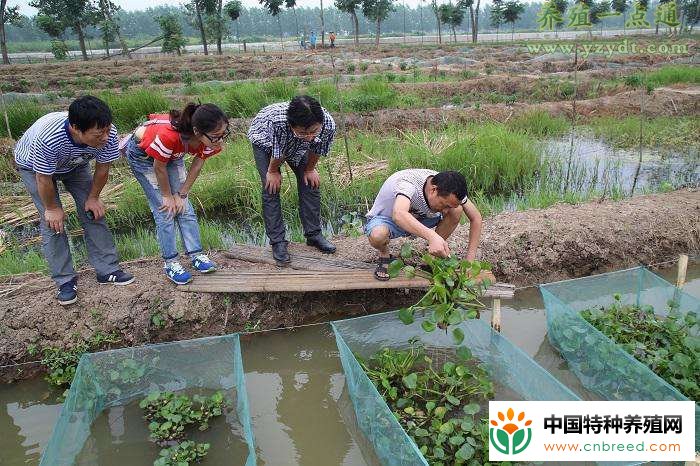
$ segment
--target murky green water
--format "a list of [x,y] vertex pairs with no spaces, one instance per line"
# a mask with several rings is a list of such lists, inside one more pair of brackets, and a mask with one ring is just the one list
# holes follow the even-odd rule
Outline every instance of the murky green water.
[[[249,400],[259,464],[316,466],[339,465],[375,465],[376,461],[354,427],[353,409],[344,391],[344,378],[332,332],[328,325],[324,324],[289,331],[276,331],[243,336],[241,340]],[[59,414],[60,406],[42,380],[32,380],[16,384],[0,386],[0,465],[38,464],[41,452],[49,440],[53,426]],[[594,397],[581,386],[546,339],[546,324],[542,300],[536,287],[517,292],[515,301],[504,302],[502,314],[503,334],[561,381],[586,400]],[[93,425],[93,436],[82,452],[83,464],[98,464],[93,458],[100,458],[99,464],[150,465],[159,451],[154,445],[142,441],[148,434],[146,422],[142,419],[138,408],[131,407],[110,410]],[[203,438],[212,443],[212,451],[203,464],[238,464],[231,461],[243,447],[223,416]],[[700,298],[700,264],[694,263],[689,267],[686,291]],[[127,450],[119,451],[120,446],[133,442],[143,442],[136,457]],[[675,269],[668,269],[659,273],[672,282],[675,278]],[[118,454],[109,464],[100,453],[108,450]],[[486,312],[482,319],[491,319]]]

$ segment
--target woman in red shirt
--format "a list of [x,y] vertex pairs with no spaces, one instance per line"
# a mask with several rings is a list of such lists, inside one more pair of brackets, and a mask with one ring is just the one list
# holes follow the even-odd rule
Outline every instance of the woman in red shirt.
[[[190,103],[181,111],[172,111],[168,114],[150,114],[147,122],[137,128],[126,144],[125,156],[132,171],[144,190],[156,224],[157,238],[165,262],[164,271],[167,277],[177,284],[185,284],[192,280],[191,274],[179,264],[176,244],[176,225],[182,238],[185,250],[196,270],[203,273],[213,272],[216,266],[202,251],[200,233],[196,215],[188,197],[191,188],[207,159],[221,152],[224,140],[230,134],[227,116],[215,104],[196,104]],[[194,158],[188,173],[185,168],[184,158],[185,154],[192,154]]]

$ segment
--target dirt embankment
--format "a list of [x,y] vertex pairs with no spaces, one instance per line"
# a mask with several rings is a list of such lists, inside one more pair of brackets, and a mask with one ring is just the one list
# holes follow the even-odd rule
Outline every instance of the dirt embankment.
[[[126,265],[138,280],[128,287],[101,286],[96,284],[93,272],[84,270],[80,275],[79,303],[63,308],[56,303],[52,281],[46,277],[24,276],[5,278],[0,286],[0,366],[34,359],[27,351],[28,345],[49,346],[71,346],[79,338],[88,338],[96,332],[117,332],[121,340],[120,345],[132,345],[241,331],[245,328],[274,328],[400,307],[416,300],[417,293],[407,294],[403,290],[325,293],[257,294],[223,295],[180,292],[163,278],[160,259],[146,259]],[[619,202],[594,202],[577,206],[559,205],[546,209],[496,215],[486,220],[479,257],[493,263],[496,276],[502,281],[525,285],[591,274],[638,264],[667,260],[682,252],[693,253],[700,251],[700,191],[683,191],[645,196]],[[364,237],[354,238],[337,238],[338,256],[372,261],[375,254]],[[465,252],[469,228],[461,226],[450,241],[452,249],[459,254]],[[6,379],[26,377],[37,367],[23,366],[22,371],[8,370],[2,375]],[[222,267],[257,267],[252,264],[226,259],[215,253],[216,259]],[[293,245],[292,252],[302,250],[310,252],[305,245]],[[163,326],[153,325],[162,317]],[[401,247],[398,240],[392,247]]]
[[[351,113],[345,115],[346,126],[350,129],[380,133],[392,133],[398,130],[411,130],[429,128],[439,128],[451,124],[462,124],[491,121],[506,122],[512,118],[529,112],[541,110],[554,116],[571,117],[575,105],[571,100],[553,102],[501,104],[490,104],[482,103],[477,107],[457,107],[378,110],[361,114]],[[680,84],[655,89],[650,95],[641,90],[628,91],[608,96],[576,101],[575,108],[579,120],[592,117],[603,116],[623,117],[643,115],[647,117],[666,116],[692,116],[700,114],[700,87]],[[243,135],[247,132],[251,118],[235,118],[230,120],[232,132]]]

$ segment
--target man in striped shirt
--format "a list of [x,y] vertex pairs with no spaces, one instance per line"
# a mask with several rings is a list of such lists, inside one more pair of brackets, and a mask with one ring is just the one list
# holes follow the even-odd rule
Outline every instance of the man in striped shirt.
[[[57,298],[61,305],[73,304],[77,299],[77,276],[74,269],[67,236],[64,230],[65,213],[58,194],[57,183],[62,182],[75,201],[77,216],[83,228],[89,260],[97,272],[97,281],[104,284],[127,285],[135,279],[132,275],[120,269],[115,244],[104,219],[105,207],[99,197],[107,181],[110,164],[119,158],[117,131],[112,122],[112,115],[108,105],[93,96],[83,96],[72,102],[67,112],[54,112],[41,117],[22,136],[14,149],[16,165],[40,215],[40,225],[44,252],[52,276],[59,289]],[[94,179],[90,172],[89,161],[95,159]]]
[[289,102],[276,103],[263,108],[253,120],[248,133],[248,138],[252,145],[257,168],[261,178],[263,189],[262,193],[263,215],[274,258],[279,265],[286,265],[291,261],[288,251],[279,193],[282,179],[280,167],[285,160],[296,176],[299,199],[300,217],[307,243],[326,253],[335,253],[336,247],[321,235],[320,206],[320,181],[316,166],[320,156],[328,155],[335,133],[335,124],[333,118],[314,98],[307,96],[297,96]]

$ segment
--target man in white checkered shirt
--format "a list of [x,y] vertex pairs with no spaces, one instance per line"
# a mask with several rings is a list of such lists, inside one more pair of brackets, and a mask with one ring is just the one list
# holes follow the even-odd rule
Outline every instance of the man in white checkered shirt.
[[291,261],[288,251],[279,193],[282,179],[280,167],[285,160],[297,178],[300,217],[307,243],[326,253],[335,253],[336,247],[321,234],[320,207],[320,179],[316,168],[319,158],[328,154],[334,137],[336,128],[333,118],[315,99],[309,96],[296,96],[289,102],[276,103],[263,108],[252,121],[248,134],[263,187],[262,195],[263,213],[266,230],[272,249],[274,258],[279,265],[286,265]]

